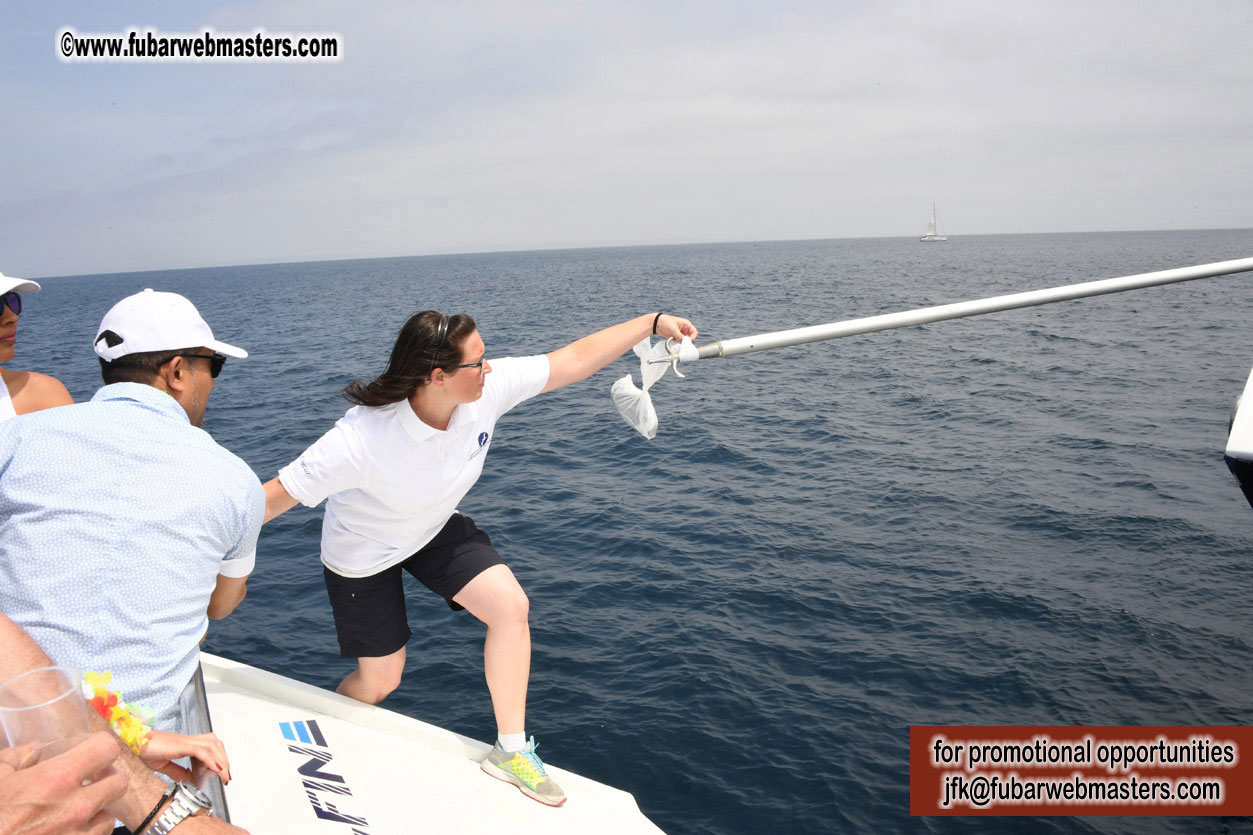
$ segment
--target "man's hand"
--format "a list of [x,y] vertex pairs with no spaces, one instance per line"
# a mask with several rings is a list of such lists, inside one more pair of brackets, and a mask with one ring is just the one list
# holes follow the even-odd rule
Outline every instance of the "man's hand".
[[126,779],[111,767],[120,752],[120,745],[113,733],[94,733],[68,751],[27,768],[16,769],[13,749],[0,750],[0,835],[54,835],[71,834],[107,835],[113,831],[114,815],[105,807],[121,798],[127,787]]

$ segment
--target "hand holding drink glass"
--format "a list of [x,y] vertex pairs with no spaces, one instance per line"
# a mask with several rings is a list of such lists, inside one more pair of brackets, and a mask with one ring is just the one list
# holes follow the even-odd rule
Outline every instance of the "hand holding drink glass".
[[0,684],[0,725],[10,749],[6,758],[13,767],[20,769],[51,758],[72,748],[88,736],[90,732],[81,684],[82,675],[79,670],[69,667],[45,667],[28,671]]
[[106,733],[90,734],[79,672],[71,668],[50,667],[33,670],[0,684],[0,829],[33,833],[106,833],[112,830],[114,817],[104,807],[118,800],[125,792],[126,780],[111,767],[121,750],[114,735]]

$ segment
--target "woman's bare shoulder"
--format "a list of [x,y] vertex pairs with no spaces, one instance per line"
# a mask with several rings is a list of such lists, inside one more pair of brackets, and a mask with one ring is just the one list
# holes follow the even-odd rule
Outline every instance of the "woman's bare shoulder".
[[54,377],[36,372],[3,370],[2,375],[13,402],[14,409],[19,415],[57,406],[72,404],[73,400],[63,383]]

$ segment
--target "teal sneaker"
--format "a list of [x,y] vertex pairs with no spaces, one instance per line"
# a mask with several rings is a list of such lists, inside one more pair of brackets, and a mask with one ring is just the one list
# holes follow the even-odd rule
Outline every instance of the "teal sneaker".
[[543,763],[535,752],[537,745],[532,735],[526,749],[510,754],[503,751],[497,742],[481,765],[482,771],[497,779],[511,783],[519,788],[522,793],[541,803],[552,806],[561,806],[566,800],[566,794],[547,774]]

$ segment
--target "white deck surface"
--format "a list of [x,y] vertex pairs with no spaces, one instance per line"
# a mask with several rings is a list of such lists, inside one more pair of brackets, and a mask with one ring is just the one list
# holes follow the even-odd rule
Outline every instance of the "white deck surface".
[[[659,829],[644,817],[630,794],[548,765],[549,772],[570,798],[563,807],[551,808],[525,797],[512,785],[490,778],[478,769],[488,745],[401,715],[210,654],[201,655],[214,731],[226,744],[233,778],[225,792],[232,821],[258,835],[301,833],[336,835],[436,832],[492,833],[660,833]],[[313,739],[308,721],[313,720],[326,745],[319,745]],[[310,742],[285,739],[283,722],[288,734],[309,736]],[[335,817],[364,819],[364,823],[346,822]]]

